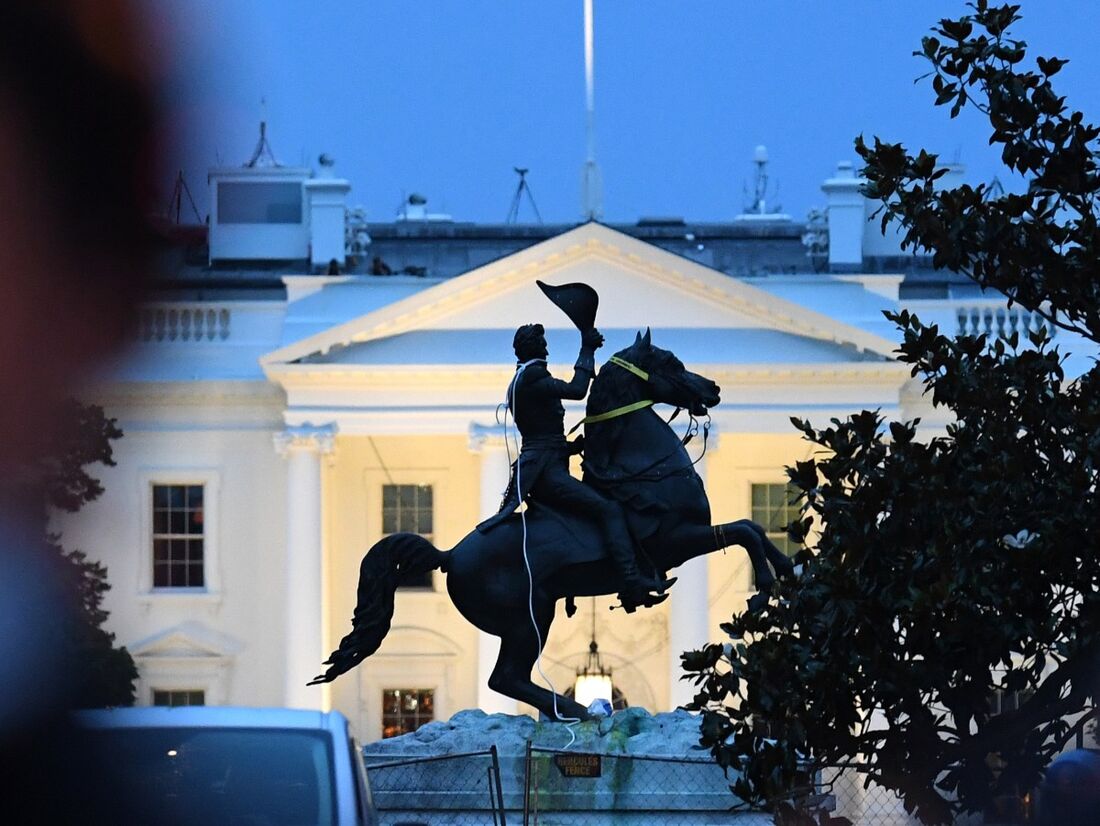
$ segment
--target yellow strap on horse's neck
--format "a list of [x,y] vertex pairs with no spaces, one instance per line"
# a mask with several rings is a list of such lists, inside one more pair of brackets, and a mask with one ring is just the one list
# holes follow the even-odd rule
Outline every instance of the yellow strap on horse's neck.
[[609,360],[609,363],[614,364],[630,372],[645,381],[649,381],[649,374],[645,371],[617,356],[612,355]]
[[636,402],[616,408],[606,412],[586,417],[582,420],[581,424],[585,424],[604,421],[616,418],[623,415],[652,406],[655,402],[652,400],[641,400]]
[[[570,429],[567,435],[570,435],[582,425],[610,420],[646,408],[651,407],[656,403],[652,400],[641,400],[601,413],[585,417]],[[608,362],[625,369],[645,381],[649,381],[649,374],[636,366],[616,356],[612,356]]]

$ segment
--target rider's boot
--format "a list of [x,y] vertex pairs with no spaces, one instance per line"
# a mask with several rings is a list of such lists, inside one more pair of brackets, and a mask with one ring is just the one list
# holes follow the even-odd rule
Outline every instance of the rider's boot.
[[664,591],[675,582],[675,578],[665,580],[651,580],[647,579],[624,583],[624,588],[618,595],[623,609],[628,613],[633,613],[640,607],[653,607],[667,600],[668,596]]
[[667,590],[676,581],[675,577],[670,579],[643,577],[639,572],[632,548],[616,543],[611,544],[611,555],[622,576],[623,586],[618,596],[626,613],[633,613],[639,607],[652,607],[665,601],[668,597]]

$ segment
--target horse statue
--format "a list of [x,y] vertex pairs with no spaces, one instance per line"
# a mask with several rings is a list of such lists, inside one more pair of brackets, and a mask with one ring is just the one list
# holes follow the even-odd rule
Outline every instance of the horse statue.
[[[353,627],[325,664],[330,667],[309,684],[328,683],[375,653],[389,630],[397,587],[437,568],[446,573],[448,594],[460,613],[478,629],[501,638],[500,652],[488,684],[494,691],[531,705],[551,719],[589,719],[591,715],[581,704],[533,683],[530,674],[549,633],[558,599],[615,594],[620,587],[614,566],[602,548],[598,528],[580,517],[556,512],[529,499],[525,512],[513,514],[486,533],[474,530],[449,551],[439,550],[419,535],[406,533],[386,536],[368,551],[361,564]],[[706,491],[681,438],[652,408],[657,402],[688,410],[694,420],[720,402],[719,387],[709,379],[688,371],[674,354],[652,345],[649,330],[604,363],[593,381],[586,408],[583,481],[621,503],[638,550],[640,567],[657,577],[691,559],[735,544],[745,548],[752,563],[759,597],[764,601],[776,578],[794,575],[792,561],[767,538],[764,527],[747,519],[712,525]]]

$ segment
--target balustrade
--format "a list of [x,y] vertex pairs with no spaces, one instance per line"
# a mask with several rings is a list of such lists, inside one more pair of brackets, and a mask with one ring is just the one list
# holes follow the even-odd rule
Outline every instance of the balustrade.
[[137,339],[143,342],[214,342],[228,340],[230,333],[231,312],[228,308],[205,305],[155,305],[139,308]]
[[1038,313],[1016,306],[1010,308],[1003,306],[963,306],[956,309],[956,316],[958,324],[956,335],[977,335],[984,334],[992,338],[1007,338],[1014,333],[1018,334],[1021,343],[1027,343],[1027,334],[1044,328],[1049,338],[1054,338],[1057,329]]

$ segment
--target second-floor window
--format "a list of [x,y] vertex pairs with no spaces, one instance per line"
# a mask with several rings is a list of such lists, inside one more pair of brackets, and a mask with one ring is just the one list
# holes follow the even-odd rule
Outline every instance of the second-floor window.
[[204,486],[200,484],[153,484],[153,509],[153,588],[201,588],[205,586],[204,565]]
[[798,505],[791,503],[797,493],[785,484],[755,484],[751,484],[751,519],[765,528],[768,538],[785,554],[792,556],[800,550],[802,546],[790,540],[785,529],[787,524],[799,518],[800,514]]
[[[402,532],[417,533],[431,541],[433,537],[433,490],[431,485],[399,484],[385,484],[382,490],[382,533],[386,535]],[[429,571],[415,582],[405,582],[402,587],[411,588],[428,589],[432,588],[432,575]]]

